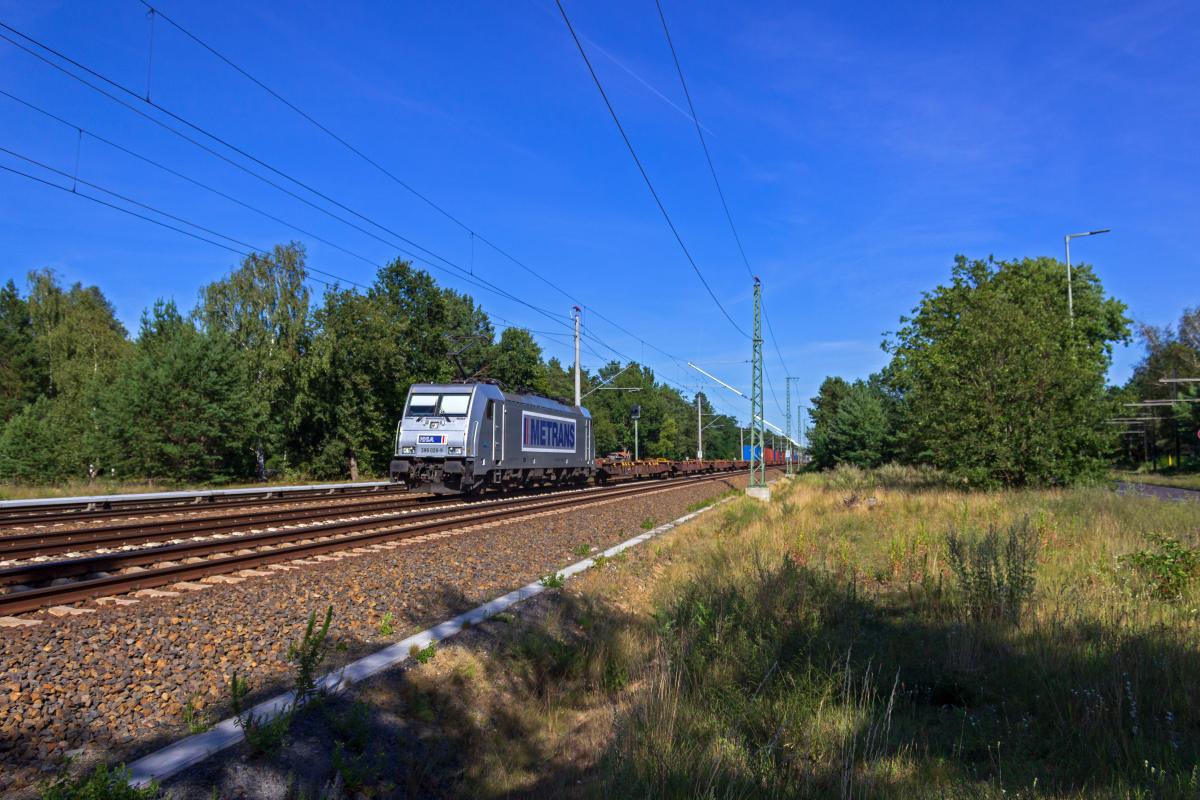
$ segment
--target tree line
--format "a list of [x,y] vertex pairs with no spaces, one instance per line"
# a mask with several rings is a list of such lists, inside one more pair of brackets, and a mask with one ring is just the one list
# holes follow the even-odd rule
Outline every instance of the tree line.
[[[393,450],[396,427],[411,383],[446,382],[463,375],[495,380],[507,388],[528,390],[571,400],[574,390],[572,369],[544,355],[528,330],[508,326],[500,332],[472,297],[437,285],[429,274],[399,259],[381,268],[366,289],[329,286],[320,299],[310,296],[303,245],[292,243],[247,258],[226,277],[204,287],[194,308],[182,311],[173,300],[161,300],[142,313],[138,333],[131,337],[98,286],[63,286],[50,269],[30,273],[24,292],[11,280],[0,289],[0,481],[42,483],[98,479],[197,484],[266,479],[352,479],[385,475]],[[696,406],[642,365],[613,362],[583,376],[584,393],[605,383],[638,392],[596,390],[584,403],[593,414],[598,453],[633,447],[631,405],[638,404],[641,454],[675,459],[695,454]],[[707,457],[734,457],[739,432],[733,418],[716,415],[702,394]]]
[[[1200,378],[1200,307],[1183,310],[1176,326],[1137,325],[1137,333],[1145,348],[1145,354],[1124,386],[1114,392],[1121,418],[1141,420],[1120,425],[1116,459],[1125,466],[1149,465],[1160,468],[1169,465],[1178,469],[1200,470],[1200,382],[1178,380]],[[1132,406],[1127,404],[1146,401],[1173,402],[1160,406]]]
[[1147,382],[1158,379],[1166,363],[1184,359],[1185,339],[1194,345],[1198,328],[1194,311],[1179,332],[1155,332],[1148,357],[1134,374],[1129,391],[1105,386],[1114,344],[1130,340],[1131,330],[1124,303],[1106,296],[1098,278],[1087,264],[1072,266],[1074,315],[1068,313],[1065,263],[1048,258],[970,260],[958,255],[949,282],[923,294],[918,304],[882,342],[892,360],[881,372],[863,380],[825,379],[811,405],[811,454],[816,467],[827,468],[844,462],[870,468],[888,462],[933,465],[967,484],[981,486],[1059,485],[1102,476],[1120,450],[1120,426],[1111,423],[1127,409],[1121,402],[1131,395],[1143,397]]

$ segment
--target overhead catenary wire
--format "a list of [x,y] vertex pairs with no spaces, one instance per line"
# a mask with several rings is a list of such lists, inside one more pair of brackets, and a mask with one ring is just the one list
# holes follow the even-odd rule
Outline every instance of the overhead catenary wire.
[[[104,206],[121,211],[135,217],[246,257],[256,254],[269,254],[269,250],[240,240],[110,189],[96,183],[76,178],[69,173],[7,148],[0,146],[0,151],[23,160],[40,168],[90,187],[110,196],[202,232],[208,236],[200,235],[108,202],[9,167],[2,167],[7,171],[55,188],[74,194]],[[306,266],[305,271],[323,275],[336,281],[363,289],[371,288],[361,283],[322,269]],[[216,241],[207,236],[217,237],[232,243],[235,247]],[[318,282],[331,287],[335,285],[322,280],[313,278]],[[437,270],[437,265],[429,265]]]
[[[294,102],[287,98],[225,54],[146,0],[138,0],[146,7],[199,46],[372,167],[436,211],[470,235],[472,248],[477,240],[542,282],[564,297],[631,338],[672,360],[682,360],[639,336],[565,290],[561,286],[513,255],[406,181]],[[474,273],[472,257],[471,275]]]
[[[704,154],[708,168],[731,232],[747,274],[752,280],[755,276],[750,264],[741,237],[737,230],[725,193],[718,177],[702,126],[692,100],[680,61],[672,39],[661,0],[655,0],[658,13],[667,43],[676,69],[692,120]],[[764,303],[763,315],[768,327],[768,332],[785,375],[791,375],[784,358]]]
[[467,269],[358,212],[227,141],[155,102],[140,97],[134,91],[6,24],[0,21],[0,26],[80,69],[161,112],[214,141],[356,217],[431,256],[424,258],[344,218],[254,171],[127,102],[2,33],[0,38],[6,41],[137,114],[237,168],[321,212],[409,256],[416,261],[441,269],[432,259],[439,261],[469,283],[473,276],[478,285],[527,307],[557,323],[567,326],[566,321],[552,311],[536,306],[510,293],[487,280],[471,275]]
[[[116,89],[152,107],[163,114],[232,151],[242,157],[271,172],[350,214],[440,261],[451,263],[440,255],[343,203],[303,181],[257,157],[225,138],[214,133],[165,107],[160,103],[138,95],[135,91],[117,81],[16,29],[6,23],[0,22],[0,26],[60,59],[104,82]],[[10,43],[18,44],[5,37]]]
[[[440,270],[437,265],[339,215],[236,161],[65,68],[43,55],[1,33],[0,38],[147,120],[272,187],[341,223],[407,255],[414,260]],[[325,196],[270,165],[248,154],[198,125],[175,114],[113,80],[0,21],[0,26],[67,62],[179,121],[209,138],[227,147],[321,197]],[[566,327],[567,323],[556,314],[514,296],[468,270],[396,233],[398,238],[439,259],[467,282],[506,297]],[[577,303],[608,324],[669,358],[679,360],[655,345],[643,339],[596,310],[582,303]],[[352,213],[385,232],[390,230],[347,208]],[[484,238],[479,238],[513,261],[517,260]],[[527,264],[516,263],[537,275]],[[554,287],[568,297],[558,286]]]
[[[53,188],[214,246],[244,257],[270,253],[265,249],[242,241],[204,226],[115,192],[97,184],[80,179],[78,183],[95,189],[106,194],[207,234],[203,235],[154,218],[77,190],[8,166],[0,164],[0,169],[48,187]],[[349,284],[365,290],[369,287],[334,273],[307,265],[304,269],[306,278],[330,288],[343,284]],[[72,177],[69,173],[0,146],[1,151],[53,173],[65,177]],[[565,340],[566,335],[544,331],[531,331],[523,326],[502,324],[497,327],[515,327],[544,336],[559,338],[560,342]],[[335,284],[310,274],[314,273],[333,279]],[[489,318],[504,319],[490,313]],[[223,239],[234,244],[226,244],[216,239]]]
[[[12,167],[0,164],[0,169],[25,178],[48,187],[53,188],[170,230],[240,255],[250,257],[254,252],[245,251],[151,217],[91,195],[53,182]],[[329,286],[334,285],[320,279],[309,277],[316,282]],[[318,270],[306,267],[306,271],[328,274]],[[183,222],[200,230],[201,228],[189,222]]]
[[708,293],[713,302],[734,329],[744,337],[749,338],[749,334],[740,326],[736,322],[725,308],[707,281],[684,241],[653,184],[618,116],[566,12],[561,0],[555,0],[560,13],[593,81],[601,96],[608,111],[652,197],[686,259]]
[[122,145],[89,129],[69,121],[38,105],[0,88],[0,96],[4,96],[68,127],[76,130],[80,133],[154,167],[173,176],[258,214],[272,221],[285,226],[301,234],[372,266],[378,266],[375,261],[319,235],[225,192]]

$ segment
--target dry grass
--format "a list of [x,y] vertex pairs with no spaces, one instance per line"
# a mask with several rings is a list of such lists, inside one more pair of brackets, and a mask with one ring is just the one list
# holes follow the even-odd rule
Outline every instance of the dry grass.
[[[462,773],[445,788],[458,796],[673,797],[1164,798],[1200,796],[1200,698],[1193,685],[1200,668],[1200,593],[1188,574],[1182,593],[1164,600],[1152,580],[1118,557],[1148,547],[1147,534],[1165,534],[1195,549],[1200,517],[1196,506],[1116,495],[1103,489],[970,493],[947,490],[929,475],[901,475],[805,476],[776,487],[770,506],[738,498],[632,555],[567,583],[548,615],[503,624],[498,646],[486,655],[451,647],[410,675],[414,696],[406,713],[426,721],[461,754]],[[948,565],[946,539],[952,529],[968,539],[1025,522],[1037,542],[1036,585],[1017,619],[974,616]]]

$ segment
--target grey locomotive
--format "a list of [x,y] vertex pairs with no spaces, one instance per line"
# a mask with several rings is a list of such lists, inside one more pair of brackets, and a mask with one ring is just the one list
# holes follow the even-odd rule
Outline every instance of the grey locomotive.
[[528,486],[583,484],[596,473],[591,415],[586,409],[538,395],[506,392],[490,382],[456,384],[416,384],[411,387],[397,431],[395,454],[389,469],[392,481],[405,483],[410,489],[441,494],[472,493],[486,488],[505,489]]

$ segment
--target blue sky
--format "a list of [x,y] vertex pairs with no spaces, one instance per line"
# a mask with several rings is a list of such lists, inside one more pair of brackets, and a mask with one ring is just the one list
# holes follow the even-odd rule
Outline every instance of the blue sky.
[[[878,343],[926,290],[945,280],[954,256],[1062,256],[1062,234],[1106,226],[1114,233],[1074,243],[1072,258],[1089,262],[1137,320],[1168,324],[1200,294],[1189,290],[1200,227],[1200,5],[1184,2],[1095,3],[686,3],[664,0],[676,47],[752,269],[763,278],[767,308],[787,367],[806,400],[826,374],[862,377],[887,363]],[[162,0],[162,10],[479,232],[568,292],[676,358],[690,359],[743,388],[749,384],[748,343],[723,319],[683,258],[633,165],[553,3],[289,3]],[[362,162],[159,19],[149,71],[149,22],[137,0],[0,1],[0,20],[141,93],[149,86],[152,99],[411,240],[567,320],[570,302]],[[566,4],[568,11],[656,187],[714,290],[744,328],[751,323],[751,285],[721,212],[652,1]],[[0,281],[42,266],[102,288],[132,331],[143,308],[164,296],[191,308],[199,288],[235,266],[238,256],[7,173],[0,173]],[[0,88],[311,231],[379,265],[400,253],[239,172],[0,41]],[[259,247],[298,238],[308,245],[311,266],[369,284],[373,266],[83,137],[78,176]],[[0,146],[73,173],[79,133],[0,96]],[[663,377],[694,387],[702,377],[588,314],[584,324],[609,346],[655,367]],[[568,330],[523,306],[435,270],[439,282],[468,291],[498,318],[542,332]],[[1138,345],[1118,351],[1111,379],[1122,382],[1141,355]],[[784,368],[769,341],[766,367],[782,401]],[[719,407],[746,417],[745,401],[714,390]],[[548,353],[568,357],[566,339],[538,333]],[[61,180],[0,152],[0,164]],[[594,341],[583,362],[593,367],[610,353]],[[767,418],[783,418],[768,392]]]

